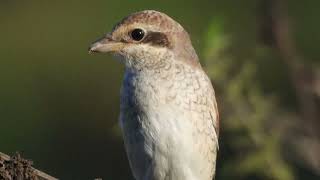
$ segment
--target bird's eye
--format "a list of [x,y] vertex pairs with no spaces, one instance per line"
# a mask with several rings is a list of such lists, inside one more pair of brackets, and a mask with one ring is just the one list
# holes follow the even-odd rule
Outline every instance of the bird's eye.
[[145,32],[141,29],[135,29],[131,31],[130,35],[133,40],[138,41],[142,40],[144,38],[145,34]]

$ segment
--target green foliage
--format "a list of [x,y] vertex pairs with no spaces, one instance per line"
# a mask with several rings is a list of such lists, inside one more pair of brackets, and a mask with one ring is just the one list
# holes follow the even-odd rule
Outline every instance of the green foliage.
[[[276,98],[264,94],[258,82],[258,75],[259,57],[263,56],[264,51],[256,48],[251,49],[253,55],[244,59],[238,58],[231,51],[233,42],[231,36],[224,33],[222,23],[217,19],[210,27],[206,38],[207,42],[205,63],[208,71],[215,85],[219,101],[222,127],[221,128],[222,135],[220,141],[222,141],[222,156],[232,156],[230,157],[221,157],[220,165],[221,169],[218,179],[249,179],[253,177],[261,179],[294,180],[294,175],[289,165],[283,158],[281,151],[280,135],[277,132],[277,128],[273,127],[272,123],[276,122],[284,114],[277,103]],[[234,152],[232,153],[223,153],[225,152]]]

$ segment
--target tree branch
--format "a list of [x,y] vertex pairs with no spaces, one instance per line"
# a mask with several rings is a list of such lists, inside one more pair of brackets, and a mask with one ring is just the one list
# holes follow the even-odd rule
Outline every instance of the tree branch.
[[9,180],[13,179],[20,180],[59,180],[43,172],[32,167],[31,168],[32,163],[31,161],[23,159],[20,155],[21,154],[17,153],[13,156],[11,157],[1,152],[0,153],[0,179]]

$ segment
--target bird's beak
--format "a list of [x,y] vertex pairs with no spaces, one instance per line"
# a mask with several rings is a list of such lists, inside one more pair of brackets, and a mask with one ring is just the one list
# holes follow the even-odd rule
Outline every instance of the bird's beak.
[[107,35],[103,37],[92,43],[89,48],[89,53],[101,53],[112,52],[116,52],[122,49],[124,44],[121,42],[114,41],[110,36],[111,35]]

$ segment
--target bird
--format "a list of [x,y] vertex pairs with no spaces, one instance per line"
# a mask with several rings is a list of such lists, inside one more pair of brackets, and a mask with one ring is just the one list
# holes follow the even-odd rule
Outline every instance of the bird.
[[215,172],[218,148],[219,122],[219,116],[215,94],[211,81],[203,69],[187,32],[180,24],[164,13],[153,10],[144,10],[128,15],[115,25],[111,31],[92,43],[89,48],[89,53],[111,53],[117,59],[124,64],[125,68],[121,91],[120,110],[120,115],[119,119],[127,155],[133,176],[137,180],[211,180],[215,178]]

